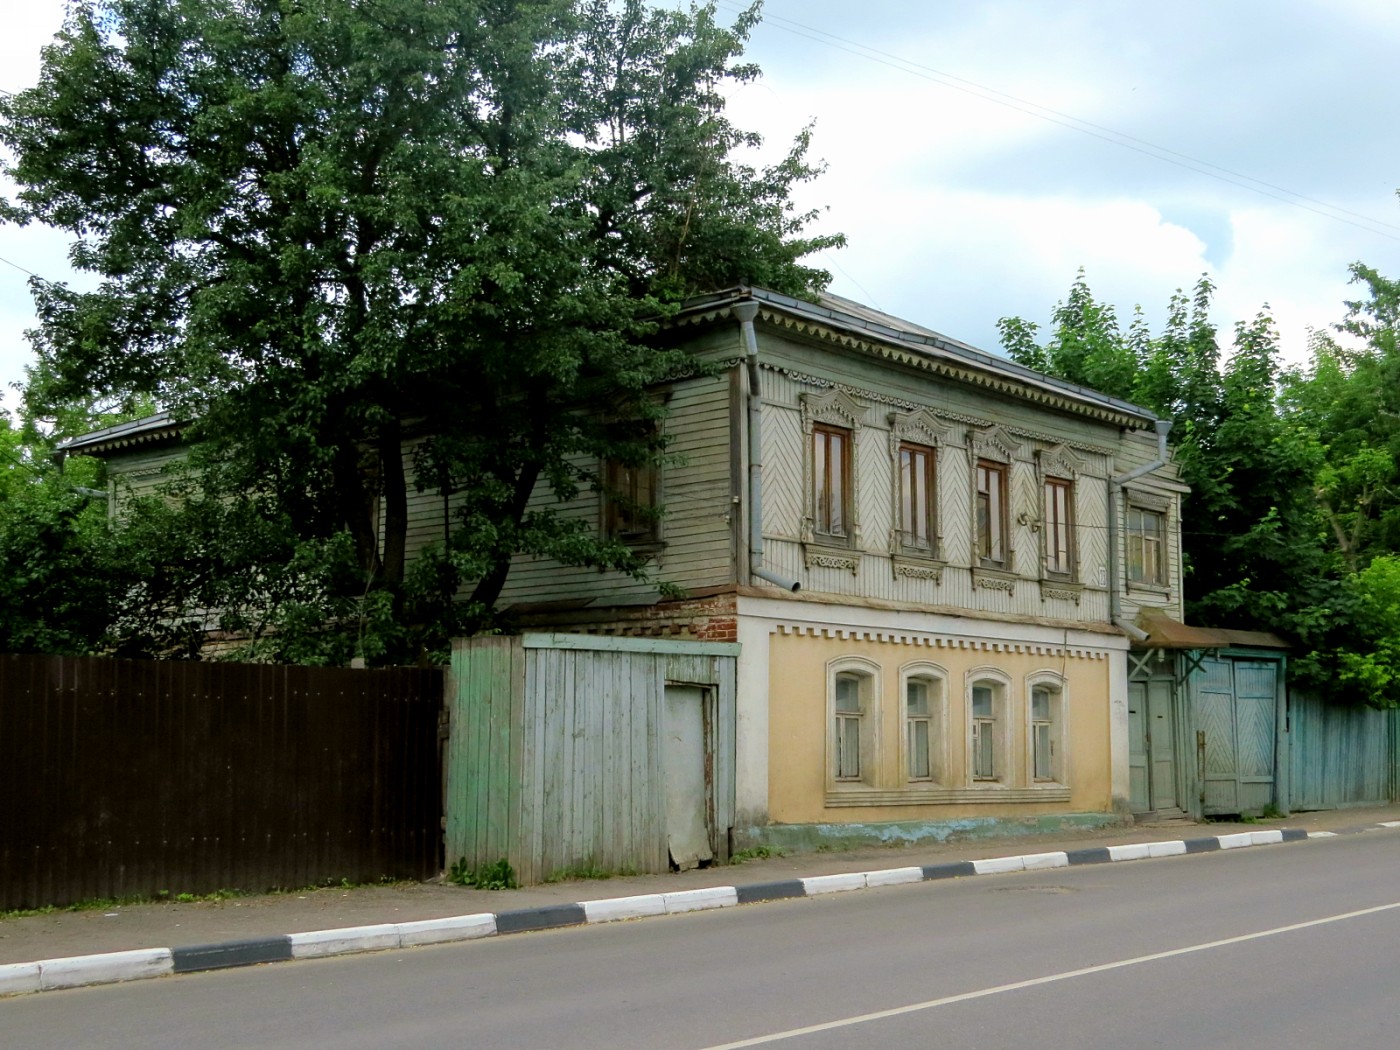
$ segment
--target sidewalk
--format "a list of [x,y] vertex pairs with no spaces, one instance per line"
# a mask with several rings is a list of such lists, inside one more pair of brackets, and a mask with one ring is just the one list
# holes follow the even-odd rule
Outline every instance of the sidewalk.
[[104,910],[68,912],[0,919],[0,965],[156,947],[174,948],[278,936],[290,933],[407,922],[489,912],[494,913],[611,898],[773,882],[876,869],[898,868],[1134,843],[1159,842],[1283,828],[1343,832],[1400,820],[1400,806],[1305,813],[1269,822],[1124,827],[891,848],[877,847],[845,852],[797,854],[681,873],[572,881],[508,891],[482,891],[438,883],[342,888],[336,887],[205,902],[126,905]]

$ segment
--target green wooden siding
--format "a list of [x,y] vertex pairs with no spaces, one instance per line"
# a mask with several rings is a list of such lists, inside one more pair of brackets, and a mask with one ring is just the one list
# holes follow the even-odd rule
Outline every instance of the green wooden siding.
[[1396,746],[1400,712],[1378,710],[1364,706],[1342,707],[1326,704],[1314,696],[1294,692],[1289,702],[1291,787],[1291,807],[1296,810],[1314,810],[1389,803],[1395,796]]
[[698,685],[708,690],[714,850],[725,859],[734,806],[735,644],[541,634],[518,637],[461,640],[454,645],[448,694],[451,724],[447,777],[446,858],[478,867],[507,857],[524,884],[538,883],[558,872],[584,868],[611,871],[662,872],[668,869],[661,740],[666,683]]

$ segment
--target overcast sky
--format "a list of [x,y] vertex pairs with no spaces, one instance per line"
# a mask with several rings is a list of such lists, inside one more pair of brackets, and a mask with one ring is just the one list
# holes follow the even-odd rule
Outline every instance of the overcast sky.
[[[1359,260],[1400,277],[1400,142],[1393,110],[1400,88],[1400,5],[1391,0],[1173,0],[1172,4],[1099,0],[769,0],[748,51],[766,75],[734,96],[730,112],[738,124],[764,132],[776,154],[808,120],[816,120],[813,154],[829,163],[829,172],[803,193],[806,205],[827,207],[822,228],[846,233],[850,247],[819,259],[835,275],[832,290],[987,349],[997,350],[996,319],[1013,314],[1044,323],[1082,265],[1096,296],[1115,305],[1124,323],[1139,303],[1157,331],[1169,294],[1207,272],[1218,285],[1216,321],[1225,330],[1269,304],[1290,358],[1303,358],[1307,331],[1342,319],[1349,263]],[[0,17],[0,90],[16,91],[36,80],[40,49],[62,21],[62,0],[27,0]],[[0,262],[0,384],[18,381],[31,354],[22,333],[34,318],[23,272]],[[65,241],[41,230],[0,227],[0,257],[51,279],[68,279]],[[717,0],[727,18],[739,9],[731,0]]]

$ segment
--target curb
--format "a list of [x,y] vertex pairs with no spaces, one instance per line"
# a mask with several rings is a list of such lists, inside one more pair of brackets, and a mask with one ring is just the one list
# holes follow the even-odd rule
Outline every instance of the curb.
[[[1336,836],[1337,832],[1284,828],[1181,840],[1146,842],[820,876],[788,880],[623,897],[410,922],[313,931],[206,945],[145,949],[0,965],[0,997],[45,991],[301,959],[325,957],[479,939],[485,937],[603,923],[927,881],[1169,857]],[[1400,822],[1387,822],[1374,827],[1400,828]]]

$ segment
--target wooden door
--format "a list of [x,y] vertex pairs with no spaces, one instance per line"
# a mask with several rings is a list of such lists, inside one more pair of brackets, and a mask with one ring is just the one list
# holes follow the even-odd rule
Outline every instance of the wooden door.
[[671,861],[680,871],[693,868],[713,858],[709,814],[709,768],[706,725],[707,690],[695,686],[668,684],[665,689],[665,726],[662,758],[666,801],[666,831]]
[[1136,813],[1174,809],[1178,807],[1175,744],[1175,728],[1172,681],[1167,678],[1129,682],[1130,808]]

